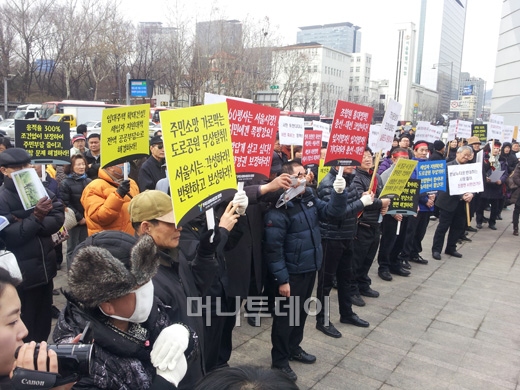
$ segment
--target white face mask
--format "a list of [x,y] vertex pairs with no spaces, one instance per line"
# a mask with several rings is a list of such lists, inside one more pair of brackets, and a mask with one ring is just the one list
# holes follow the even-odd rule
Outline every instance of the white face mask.
[[148,318],[150,314],[153,304],[154,294],[154,287],[151,280],[145,284],[134,291],[136,298],[135,308],[133,314],[128,318],[122,317],[115,315],[109,315],[104,312],[100,306],[99,308],[102,313],[112,318],[130,322],[135,323],[141,323],[145,322]]
[[[276,208],[278,208],[290,201],[292,199],[305,191],[306,182],[305,178],[298,180],[299,185],[296,187],[292,187],[287,190],[281,195],[276,204]],[[293,180],[295,180],[294,177]]]

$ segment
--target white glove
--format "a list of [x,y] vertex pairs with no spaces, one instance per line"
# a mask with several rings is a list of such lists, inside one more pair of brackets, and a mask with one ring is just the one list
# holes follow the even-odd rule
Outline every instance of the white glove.
[[232,201],[233,205],[238,205],[237,211],[236,212],[240,215],[245,215],[246,209],[248,206],[248,198],[245,192],[246,191],[240,190],[242,191],[237,191]]
[[188,346],[190,334],[188,330],[185,326],[178,324],[174,324],[162,330],[154,344],[151,353],[151,361],[156,369],[157,374],[169,382],[177,386],[187,372],[187,362],[184,353]]
[[341,176],[336,176],[336,178],[333,184],[333,186],[334,190],[338,193],[343,193],[344,190],[346,186],[346,183],[345,179]]
[[372,195],[366,194],[359,198],[365,207],[373,204],[373,199]]

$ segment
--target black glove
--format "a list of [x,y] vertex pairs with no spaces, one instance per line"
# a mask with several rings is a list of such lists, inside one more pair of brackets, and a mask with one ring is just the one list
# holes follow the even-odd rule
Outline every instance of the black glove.
[[41,221],[44,219],[47,214],[51,211],[53,207],[52,202],[50,198],[41,198],[36,205],[34,209],[34,214],[37,219]]
[[[221,238],[220,232],[218,228],[214,231],[213,229],[209,230],[203,234],[200,239],[198,251],[199,255],[209,255],[214,254],[220,242]],[[213,234],[214,234],[212,242],[209,241]]]
[[116,192],[123,198],[129,193],[130,189],[130,180],[127,179],[127,180],[122,181],[118,188],[117,188]]

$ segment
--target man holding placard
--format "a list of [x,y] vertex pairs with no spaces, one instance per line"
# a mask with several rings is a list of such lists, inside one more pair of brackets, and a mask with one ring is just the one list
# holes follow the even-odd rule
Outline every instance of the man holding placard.
[[[434,235],[432,249],[432,257],[437,260],[441,260],[441,253],[447,231],[449,232],[445,253],[453,257],[461,258],[463,255],[456,250],[456,245],[458,240],[464,232],[466,221],[466,203],[470,203],[473,197],[473,192],[466,192],[461,194],[451,195],[449,187],[446,192],[441,192],[437,195],[436,204],[440,211],[439,216],[439,221]],[[450,166],[466,164],[473,158],[473,151],[471,147],[467,146],[461,146],[457,151],[455,159],[446,165]],[[453,189],[452,192],[457,193]]]

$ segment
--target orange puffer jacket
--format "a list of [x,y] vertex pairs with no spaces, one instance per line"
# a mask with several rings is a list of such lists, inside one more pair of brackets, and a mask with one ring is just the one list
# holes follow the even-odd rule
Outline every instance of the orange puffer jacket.
[[134,180],[130,179],[130,193],[123,198],[116,192],[118,184],[114,182],[104,170],[100,168],[98,179],[93,180],[83,191],[81,198],[81,202],[85,210],[84,216],[85,216],[89,236],[102,231],[109,230],[118,230],[133,235],[134,233],[130,219],[128,208],[131,199],[139,193],[138,185]]

